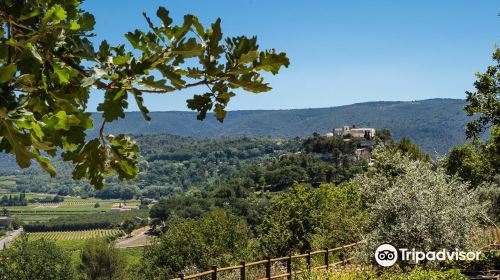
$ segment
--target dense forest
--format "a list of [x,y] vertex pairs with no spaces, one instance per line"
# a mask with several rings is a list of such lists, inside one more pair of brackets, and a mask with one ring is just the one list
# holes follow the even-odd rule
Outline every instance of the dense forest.
[[107,178],[107,187],[100,191],[96,191],[85,181],[76,181],[71,178],[71,165],[58,160],[55,164],[60,173],[57,178],[52,178],[42,170],[35,166],[29,168],[20,173],[11,173],[2,168],[0,175],[15,175],[17,191],[25,191],[55,193],[62,195],[89,195],[101,198],[120,198],[141,195],[152,198],[174,194],[183,193],[190,189],[202,188],[227,178],[255,164],[273,160],[284,154],[292,154],[299,151],[301,143],[299,139],[292,139],[244,137],[205,139],[167,135],[147,135],[134,137],[142,146],[140,162],[140,173],[136,179],[129,181],[121,181],[114,177]]

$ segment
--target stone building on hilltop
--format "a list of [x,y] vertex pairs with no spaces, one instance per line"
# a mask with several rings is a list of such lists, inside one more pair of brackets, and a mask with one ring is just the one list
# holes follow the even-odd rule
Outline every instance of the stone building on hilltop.
[[373,128],[357,128],[353,125],[351,126],[344,126],[340,128],[334,128],[333,133],[334,137],[335,136],[346,138],[363,138],[367,140],[375,140],[375,136],[376,130]]
[[356,161],[362,159],[367,160],[370,164],[372,161],[371,156],[371,152],[376,145],[376,141],[375,138],[376,132],[375,128],[358,128],[354,125],[346,125],[339,128],[334,128],[332,133],[331,131],[324,136],[331,137],[340,137],[346,141],[350,141],[351,139],[355,139],[359,140],[358,147],[355,152]]

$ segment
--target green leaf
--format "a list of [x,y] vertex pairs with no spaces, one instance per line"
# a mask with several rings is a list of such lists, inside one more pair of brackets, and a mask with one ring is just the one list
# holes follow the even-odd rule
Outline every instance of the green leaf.
[[166,84],[167,81],[165,79],[159,80],[154,80],[154,76],[148,76],[147,78],[143,78],[139,83],[141,85],[143,85],[151,88],[160,89],[167,91],[173,91],[176,89],[172,87],[167,85]]
[[268,72],[272,72],[273,74],[277,74],[282,66],[288,67],[290,62],[285,53],[281,53],[277,54],[273,51],[274,52],[265,51],[267,52],[261,52],[260,57],[260,61],[255,65],[255,69],[259,70],[263,70]]
[[16,161],[20,167],[25,168],[29,167],[31,164],[31,159],[36,156],[29,150],[31,143],[29,136],[21,132],[15,127],[11,121],[5,120],[1,122],[0,129],[0,133],[9,143],[11,148],[11,152],[15,155]]
[[241,55],[240,59],[238,61],[239,64],[245,64],[251,62],[252,62],[258,58],[259,58],[259,51],[250,51],[246,53]]
[[219,104],[215,104],[215,108],[214,110],[216,119],[220,122],[223,122],[224,118],[225,119],[227,112],[225,110],[225,106],[222,106],[224,105],[217,103]]
[[111,166],[118,174],[119,179],[131,179],[135,177],[138,173],[138,163],[137,159],[139,154],[139,149],[137,143],[126,136],[122,135],[115,137],[113,135],[109,135],[107,138],[110,144],[111,155],[110,164]]
[[231,78],[227,80],[231,85],[233,87],[238,88],[236,87],[241,87],[246,90],[255,93],[266,92],[270,90],[271,90],[271,88],[267,83],[263,83],[263,79],[261,78],[256,78],[256,74],[254,73],[245,73],[247,74],[243,74],[238,77],[231,77]]
[[76,21],[72,20],[70,22],[70,30],[76,30],[80,29],[80,23],[79,25]]
[[126,33],[125,36],[127,39],[135,49],[146,51],[147,51],[147,49],[146,47],[141,45],[141,38],[143,35],[143,33],[139,30],[136,29],[134,33],[130,32]]
[[204,29],[202,25],[199,21],[199,19],[195,16],[192,17],[193,26],[195,27],[196,33],[203,38],[205,35],[206,34]]
[[206,93],[202,95],[194,95],[192,99],[188,99],[187,102],[187,107],[193,110],[195,110],[199,112],[198,116],[197,117],[198,120],[204,120],[206,117],[206,113],[212,109],[213,105],[212,96],[214,95],[211,93]]
[[178,43],[177,47],[173,49],[172,53],[175,54],[183,56],[185,58],[193,57],[198,56],[202,54],[204,49],[203,48],[201,44],[198,44],[195,38],[191,38],[184,42],[182,41]]
[[64,111],[60,111],[55,114],[46,115],[42,117],[42,122],[45,123],[44,129],[51,130],[63,130],[68,131],[71,127],[72,126],[76,126],[80,125],[80,121],[78,117],[74,115],[69,115]]
[[109,56],[111,56],[110,46],[106,40],[103,40],[100,45],[98,54],[100,59],[102,60],[106,60]]
[[88,87],[93,85],[96,81],[102,77],[107,74],[105,71],[96,67],[95,67],[91,70],[90,75],[91,76],[83,78],[82,81],[81,86],[84,87]]
[[87,31],[93,30],[94,28],[95,22],[96,24],[95,19],[93,15],[87,12],[80,14],[80,17],[77,22],[80,26],[80,30]]
[[164,77],[168,78],[173,86],[178,89],[180,89],[184,87],[186,82],[182,80],[182,76],[176,72],[172,66],[163,64],[160,64],[156,66],[156,67],[161,73]]
[[162,21],[165,27],[167,27],[171,25],[173,21],[172,20],[169,16],[169,11],[163,7],[160,6],[157,11],[157,15]]
[[11,80],[14,76],[17,70],[17,69],[16,65],[12,64],[7,65],[2,67],[0,67],[0,83],[5,83]]
[[45,25],[50,22],[56,24],[66,19],[67,15],[66,11],[64,9],[61,5],[57,4],[53,6],[47,11],[42,19],[42,25]]
[[98,112],[103,112],[103,117],[107,123],[115,120],[119,118],[124,118],[125,116],[124,109],[128,108],[128,104],[127,99],[128,96],[126,91],[122,89],[111,89],[107,91],[106,90],[104,102],[99,104],[97,108]]
[[159,29],[155,27],[153,23],[150,18],[149,18],[145,12],[143,12],[143,16],[146,20],[149,26],[154,32],[160,40],[164,41],[164,39]]
[[32,18],[41,14],[42,12],[43,11],[39,8],[37,8],[33,9],[30,13],[24,15],[19,18],[20,21],[24,21],[28,19]]
[[129,53],[125,54],[127,55],[121,56],[121,55],[113,57],[113,63],[117,65],[122,65],[128,62],[131,58],[131,54]]
[[208,33],[209,35],[209,44],[212,49],[217,49],[219,41],[221,40],[223,35],[220,26],[221,20],[219,17],[213,25],[212,23],[211,28]]
[[86,178],[90,180],[90,183],[98,190],[103,189],[106,172],[107,153],[106,149],[97,138],[88,142],[75,152],[68,152],[63,154],[63,158],[68,161],[70,160],[76,163],[73,173],[73,178],[76,179]]
[[43,61],[41,56],[36,49],[31,43],[27,43],[26,45],[32,54],[34,58],[38,60],[41,63],[43,63]]
[[65,66],[61,67],[58,63],[53,63],[53,66],[54,72],[57,76],[61,85],[64,85],[69,83],[70,74],[70,70],[66,67]]
[[54,167],[51,163],[49,158],[41,156],[39,152],[36,149],[34,150],[35,158],[40,165],[45,171],[49,173],[51,177],[55,177],[56,175],[56,171]]
[[149,115],[149,111],[145,105],[143,100],[142,93],[138,90],[133,88],[132,93],[133,94],[137,104],[143,116],[146,121],[151,121],[151,117]]

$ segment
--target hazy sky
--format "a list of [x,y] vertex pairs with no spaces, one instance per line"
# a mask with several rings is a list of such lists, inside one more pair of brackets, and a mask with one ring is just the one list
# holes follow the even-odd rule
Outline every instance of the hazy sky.
[[[233,99],[229,110],[254,109],[279,109],[325,107],[380,100],[415,100],[433,98],[465,98],[464,91],[472,88],[475,72],[484,70],[486,66],[491,64],[491,54],[496,43],[500,42],[500,0],[401,0],[397,1],[363,0],[328,1],[256,0],[209,1],[195,0],[158,1],[148,0],[87,0],[83,6],[96,16],[96,41],[105,39],[115,44],[126,42],[123,34],[137,28],[148,30],[142,14],[143,10],[154,18],[157,7],[161,5],[170,10],[175,22],[180,23],[183,15],[189,13],[197,15],[206,25],[220,17],[222,21],[222,29],[225,35],[257,35],[260,47],[286,51],[291,61],[291,66],[278,75],[267,77],[273,88],[271,92],[258,95],[243,92]],[[191,90],[167,95],[146,97],[146,103],[151,111],[186,110],[185,99],[198,91]],[[100,101],[98,97],[92,99],[91,109]]]

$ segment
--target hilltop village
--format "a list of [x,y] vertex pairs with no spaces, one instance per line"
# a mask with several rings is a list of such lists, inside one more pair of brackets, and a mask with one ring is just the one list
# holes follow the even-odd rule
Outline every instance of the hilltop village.
[[332,132],[329,132],[324,135],[327,137],[335,137],[342,138],[344,141],[359,140],[358,147],[355,151],[356,160],[360,160],[362,159],[367,160],[369,164],[372,162],[371,153],[376,145],[376,138],[375,140],[376,132],[376,128],[359,128],[354,125],[345,125],[339,128],[334,128]]

